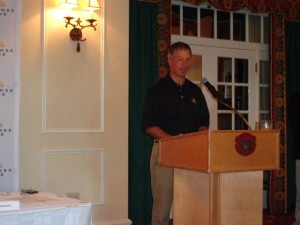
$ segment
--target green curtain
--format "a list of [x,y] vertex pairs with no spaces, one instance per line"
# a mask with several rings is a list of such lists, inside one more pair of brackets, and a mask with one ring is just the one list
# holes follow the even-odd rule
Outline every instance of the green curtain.
[[292,21],[286,21],[285,24],[286,46],[286,85],[287,119],[287,156],[288,186],[287,184],[288,192],[288,204],[289,208],[293,208],[295,201],[295,193],[296,195],[295,186],[295,160],[293,156],[293,138],[288,115],[289,115],[289,100],[292,93],[300,89],[300,23]]
[[141,118],[145,93],[149,86],[153,84],[158,78],[157,22],[156,24],[157,8],[157,4],[142,2],[135,0],[130,0],[130,20],[129,67],[129,218],[133,221],[133,225],[147,225],[151,223],[152,200],[150,178],[149,164],[152,145],[152,138],[144,133],[141,129]]

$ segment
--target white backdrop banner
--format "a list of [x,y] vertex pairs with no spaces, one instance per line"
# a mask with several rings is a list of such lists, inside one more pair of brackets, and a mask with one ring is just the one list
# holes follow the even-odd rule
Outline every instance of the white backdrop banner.
[[20,78],[20,37],[21,15],[21,0],[0,0],[0,192],[14,191],[18,191],[19,187],[19,122]]

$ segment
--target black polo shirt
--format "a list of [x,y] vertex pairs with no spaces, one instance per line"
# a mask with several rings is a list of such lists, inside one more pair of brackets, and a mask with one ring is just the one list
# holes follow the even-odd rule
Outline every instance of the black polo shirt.
[[186,79],[185,83],[181,86],[176,84],[168,75],[157,82],[154,86],[150,87],[146,95],[143,112],[142,125],[143,130],[148,127],[157,126],[172,135],[175,135],[196,132],[200,126],[209,126],[209,113],[206,101],[201,90],[197,85]]

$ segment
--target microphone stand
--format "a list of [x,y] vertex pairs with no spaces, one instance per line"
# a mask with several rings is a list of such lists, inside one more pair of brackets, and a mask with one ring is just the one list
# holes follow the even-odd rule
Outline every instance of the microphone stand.
[[249,130],[253,130],[252,129],[249,123],[241,113],[239,112],[234,108],[229,105],[225,102],[223,101],[225,100],[215,97],[218,101],[219,102],[224,105],[230,109],[240,117],[245,123],[248,127]]
[[240,117],[245,123],[248,127],[248,129],[252,130],[252,129],[249,123],[241,113],[239,112],[234,108],[229,105],[225,102],[224,103],[224,99],[216,89],[208,82],[206,78],[202,78],[202,80],[201,81],[213,97],[219,102],[225,106],[230,109]]

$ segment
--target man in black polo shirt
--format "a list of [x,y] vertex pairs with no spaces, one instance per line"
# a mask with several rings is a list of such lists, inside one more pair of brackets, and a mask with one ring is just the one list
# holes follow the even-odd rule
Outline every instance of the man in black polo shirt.
[[[208,129],[209,125],[209,113],[205,98],[200,88],[186,78],[186,76],[191,66],[192,60],[192,54],[190,46],[182,42],[176,42],[169,47],[168,52],[168,63],[170,68],[170,72],[166,77],[159,80],[154,86],[150,87],[146,95],[142,123],[142,128],[147,134],[151,135],[154,139],[199,131]],[[173,200],[173,168],[163,167],[158,164],[158,144],[154,141],[150,163],[151,183],[153,200],[152,217],[152,221],[151,225],[169,225],[169,220],[170,212]]]

